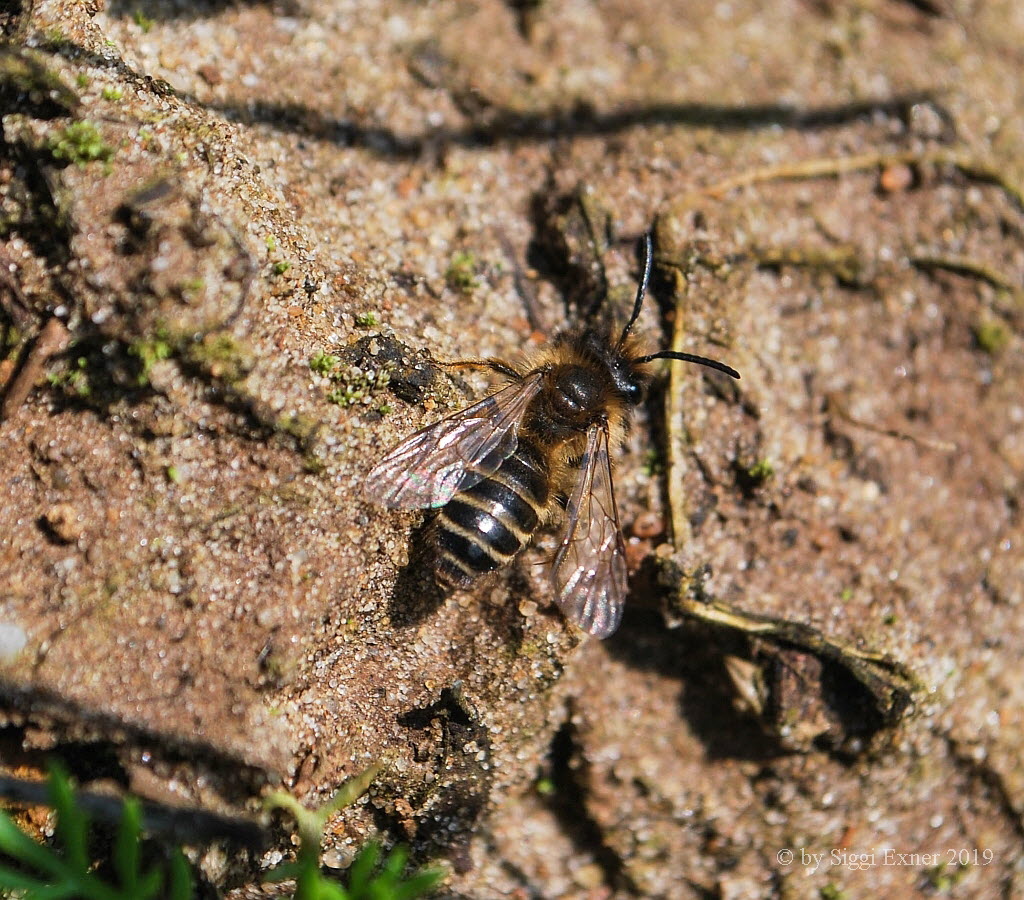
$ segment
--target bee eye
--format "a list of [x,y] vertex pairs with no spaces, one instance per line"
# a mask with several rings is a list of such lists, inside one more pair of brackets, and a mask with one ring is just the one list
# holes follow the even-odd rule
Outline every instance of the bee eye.
[[641,402],[643,392],[640,384],[632,381],[627,381],[623,386],[623,393],[626,401],[632,405],[637,405]]

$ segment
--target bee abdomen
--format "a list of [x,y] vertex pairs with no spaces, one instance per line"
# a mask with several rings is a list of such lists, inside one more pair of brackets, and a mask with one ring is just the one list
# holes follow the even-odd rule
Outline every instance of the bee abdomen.
[[442,580],[454,585],[465,585],[480,575],[506,565],[528,542],[539,524],[549,493],[547,469],[542,457],[527,443],[522,443],[494,474],[457,495],[439,513],[435,529],[436,569]]

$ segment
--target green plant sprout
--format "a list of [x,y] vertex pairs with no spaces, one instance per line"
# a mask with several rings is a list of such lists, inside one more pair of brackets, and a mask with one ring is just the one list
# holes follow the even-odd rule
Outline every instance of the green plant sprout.
[[26,834],[4,813],[0,811],[0,852],[16,863],[17,868],[0,861],[0,891],[10,891],[9,896],[37,900],[186,900],[192,897],[191,875],[188,864],[180,850],[174,850],[166,866],[158,864],[144,871],[141,855],[141,805],[135,797],[126,798],[112,849],[112,861],[118,884],[112,884],[96,873],[88,849],[90,825],[88,815],[76,800],[68,775],[60,765],[51,764],[48,786],[49,797],[57,817],[56,838],[63,852],[38,843]]
[[266,880],[273,883],[291,880],[297,882],[293,900],[413,900],[426,894],[442,879],[444,873],[436,869],[426,869],[404,877],[408,853],[405,848],[397,847],[382,859],[380,845],[372,841],[361,849],[348,869],[347,887],[325,877],[320,871],[320,856],[323,830],[329,818],[361,796],[383,768],[379,763],[348,780],[325,805],[315,810],[307,810],[290,794],[280,791],[270,794],[265,801],[267,807],[287,810],[296,820],[300,842],[295,861],[280,865],[269,873]]
[[[142,858],[142,806],[136,797],[125,798],[108,865],[97,866],[89,851],[91,822],[82,799],[77,798],[65,768],[55,763],[51,765],[46,794],[56,814],[56,847],[40,844],[20,829],[8,815],[0,810],[0,896],[29,900],[191,900],[194,896],[190,867],[180,849],[174,849],[167,860],[146,868]],[[371,842],[360,850],[349,869],[346,886],[321,874],[319,861],[323,829],[330,816],[359,798],[383,767],[375,765],[345,783],[326,805],[315,811],[306,810],[290,795],[279,791],[267,798],[266,805],[291,811],[297,821],[300,841],[296,860],[271,870],[268,881],[296,880],[295,900],[414,900],[427,894],[444,876],[442,870],[428,869],[405,875],[408,852],[401,846],[382,858],[379,844]],[[100,872],[112,871],[115,882]]]

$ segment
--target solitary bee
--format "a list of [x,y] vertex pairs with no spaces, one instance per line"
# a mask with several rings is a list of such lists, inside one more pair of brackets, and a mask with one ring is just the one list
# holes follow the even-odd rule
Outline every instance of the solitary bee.
[[423,429],[397,446],[369,473],[366,490],[370,498],[393,509],[441,508],[430,534],[438,580],[452,587],[464,587],[481,575],[507,564],[526,546],[536,531],[564,504],[566,527],[551,568],[555,599],[567,619],[600,639],[614,633],[620,622],[627,589],[627,566],[613,489],[609,448],[624,441],[632,408],[639,404],[649,375],[646,364],[656,359],[676,359],[708,366],[738,379],[740,374],[726,364],[700,356],[670,351],[641,355],[630,332],[640,313],[652,271],[651,235],[646,235],[644,268],[631,316],[616,341],[612,329],[587,326],[562,331],[524,367],[493,359],[455,364],[487,368],[509,383],[481,401]]

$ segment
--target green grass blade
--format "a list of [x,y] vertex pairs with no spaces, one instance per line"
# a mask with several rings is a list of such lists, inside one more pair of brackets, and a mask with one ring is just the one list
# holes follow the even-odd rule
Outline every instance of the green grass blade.
[[113,850],[113,860],[122,891],[128,898],[139,895],[141,820],[141,806],[136,797],[126,797],[123,806],[121,820],[118,827]]
[[169,863],[170,881],[168,895],[168,900],[191,900],[193,893],[191,869],[187,860],[180,849],[174,848]]
[[311,861],[307,859],[299,862],[294,900],[321,900],[324,880],[319,872],[319,868],[315,860]]
[[400,846],[396,846],[383,862],[382,869],[382,875],[393,883],[399,883],[408,858],[408,850],[404,847]]
[[158,865],[137,880],[135,886],[132,891],[122,890],[122,895],[126,898],[130,897],[139,900],[161,900],[165,896],[163,891],[164,875],[162,868]]
[[355,897],[360,897],[365,891],[370,882],[373,871],[377,865],[380,855],[380,846],[376,841],[371,841],[360,850],[349,868],[347,880],[350,893]]
[[65,868],[63,861],[50,849],[37,843],[20,829],[11,819],[0,812],[0,851],[20,862],[31,866],[40,872],[55,876],[63,872]]
[[321,878],[319,887],[318,900],[353,900],[352,896],[340,885],[336,882]]
[[369,787],[383,769],[383,764],[375,763],[360,773],[347,780],[336,792],[330,801],[318,811],[318,815],[322,826],[330,816],[355,802]]
[[75,878],[55,885],[42,885],[32,889],[28,896],[29,900],[80,900],[90,900],[95,895],[83,892],[82,885]]
[[267,883],[277,883],[290,880],[297,880],[304,867],[295,861],[289,861],[278,865],[263,876],[263,881]]
[[438,869],[427,869],[413,875],[408,879],[393,889],[390,900],[414,900],[429,893],[445,876],[445,871]]
[[88,818],[75,799],[67,772],[58,762],[51,762],[50,767],[49,791],[52,805],[57,813],[57,834],[60,842],[64,848],[68,862],[74,870],[84,873],[89,870],[89,862],[87,846]]
[[30,890],[40,886],[40,881],[35,877],[1,867],[0,868],[0,890]]

